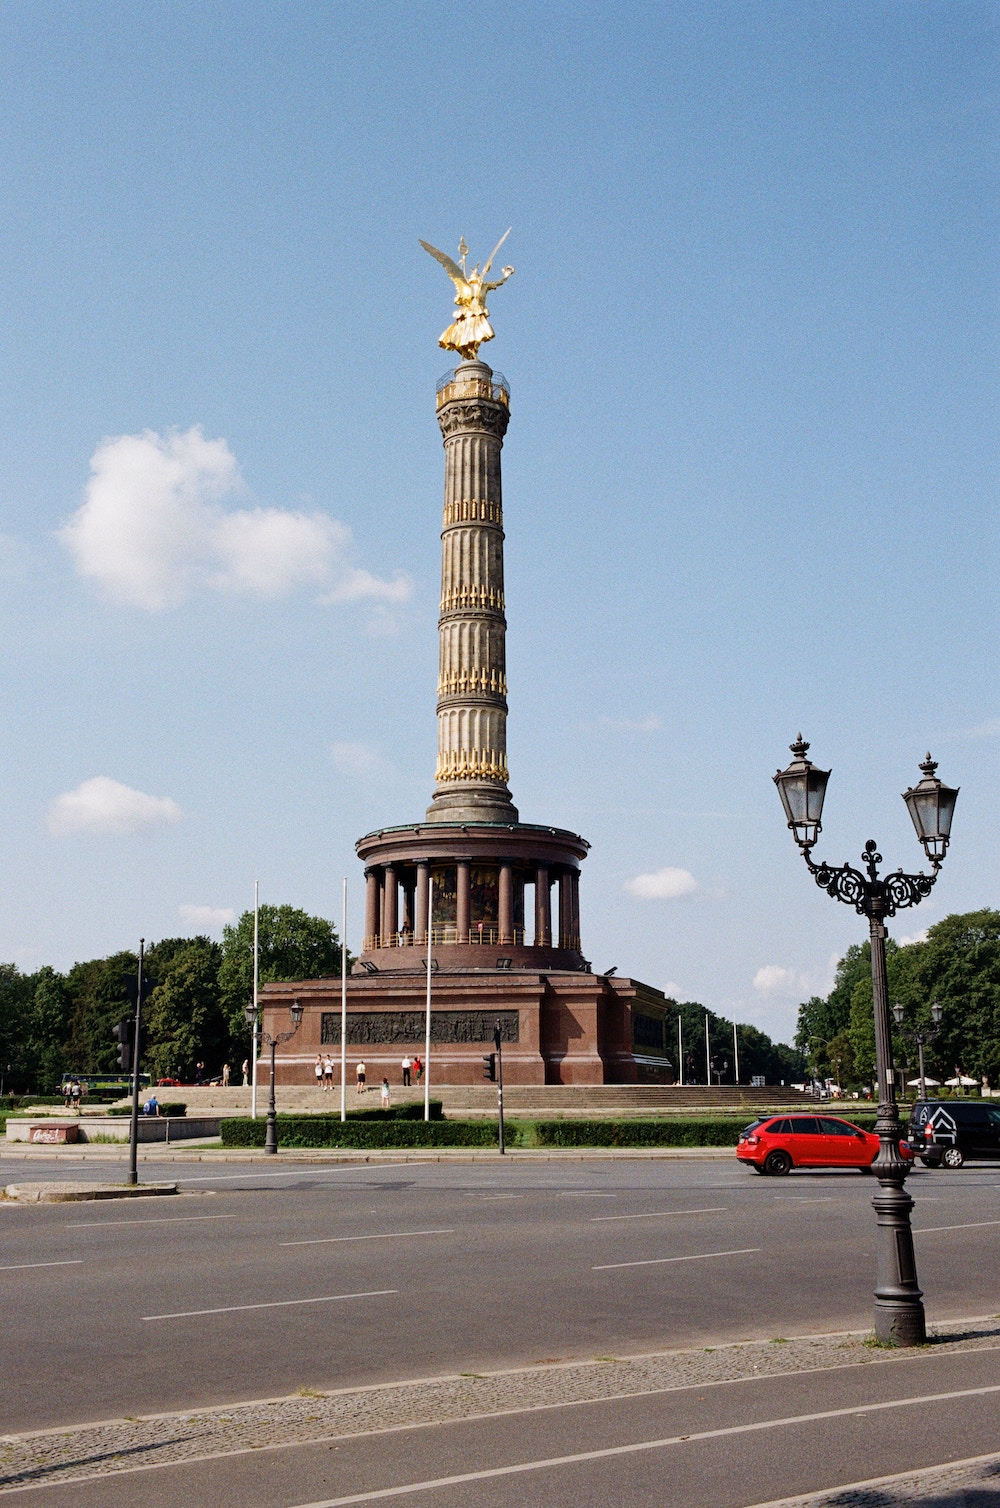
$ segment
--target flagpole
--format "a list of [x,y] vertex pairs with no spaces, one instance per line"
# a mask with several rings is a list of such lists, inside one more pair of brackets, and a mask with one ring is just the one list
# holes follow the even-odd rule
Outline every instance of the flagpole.
[[259,881],[255,880],[254,891],[254,931],[253,954],[253,1011],[251,1084],[252,1082],[251,1105],[251,1119],[257,1118],[258,1043],[259,942]]
[[432,897],[433,881],[431,874],[428,878],[428,902],[427,959],[425,1044],[424,1079],[424,1121],[430,1121],[430,1100],[429,1067],[431,1040],[431,993],[432,959],[433,913]]
[[343,880],[342,901],[341,970],[341,1101],[340,1111],[342,1122],[346,1120],[347,1019],[347,945],[346,941],[347,921],[347,881],[346,876]]

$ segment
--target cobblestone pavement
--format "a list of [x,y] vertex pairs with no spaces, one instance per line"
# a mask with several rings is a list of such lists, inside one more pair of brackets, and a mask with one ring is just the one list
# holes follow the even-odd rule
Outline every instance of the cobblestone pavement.
[[[843,1333],[621,1357],[598,1357],[588,1362],[549,1364],[485,1374],[463,1374],[326,1392],[304,1390],[293,1396],[0,1437],[0,1495],[32,1485],[64,1483],[275,1447],[276,1434],[284,1445],[342,1439],[578,1403],[633,1397],[693,1387],[842,1367],[903,1365],[912,1351],[893,1352],[874,1347],[865,1333]],[[934,1328],[930,1343],[938,1354],[1000,1347],[1000,1315]],[[846,1497],[835,1493],[793,1501],[839,1508],[913,1501],[914,1497]],[[979,1508],[995,1499],[969,1498]]]
[[920,1502],[927,1508],[996,1508],[1000,1503],[1000,1455],[991,1455],[938,1467],[881,1478],[832,1490],[754,1505],[754,1508],[895,1508]]

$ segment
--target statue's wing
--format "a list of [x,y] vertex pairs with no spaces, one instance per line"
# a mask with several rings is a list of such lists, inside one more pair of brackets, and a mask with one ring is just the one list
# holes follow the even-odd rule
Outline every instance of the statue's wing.
[[513,228],[509,227],[491,253],[483,269],[483,276],[484,278],[491,268],[492,262],[500,248]]
[[460,293],[469,289],[468,284],[464,273],[457,263],[449,256],[425,241],[420,240],[419,244],[442,265]]

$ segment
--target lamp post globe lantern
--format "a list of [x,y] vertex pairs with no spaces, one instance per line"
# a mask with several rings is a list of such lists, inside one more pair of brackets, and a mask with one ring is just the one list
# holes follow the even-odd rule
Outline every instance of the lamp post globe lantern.
[[906,804],[918,838],[932,864],[937,868],[945,857],[950,839],[951,826],[959,788],[945,787],[936,775],[937,764],[928,753],[920,766],[922,777],[919,783],[902,794],[902,798]]
[[795,758],[785,771],[777,771],[773,778],[785,811],[788,826],[793,832],[797,843],[804,848],[810,848],[815,843],[821,830],[821,819],[827,784],[831,772],[818,769],[806,756],[810,744],[804,741],[800,732],[796,740],[789,748]]
[[[925,1315],[917,1279],[910,1215],[914,1203],[903,1187],[909,1169],[899,1150],[903,1130],[896,1101],[886,960],[886,919],[928,897],[936,881],[948,846],[957,792],[938,781],[930,754],[920,766],[922,780],[903,795],[919,839],[931,864],[931,874],[896,871],[880,877],[882,858],[873,839],[866,843],[862,856],[863,872],[847,863],[838,867],[814,862],[811,851],[820,832],[823,802],[830,772],[818,770],[806,757],[809,746],[800,735],[791,746],[793,764],[774,776],[786,817],[813,880],[832,898],[849,905],[868,919],[871,951],[874,1029],[878,1086],[878,1116],[875,1127],[881,1145],[871,1169],[880,1184],[872,1200],[877,1217],[877,1258],[875,1296],[875,1337],[881,1343],[896,1346],[920,1345],[926,1340]],[[891,1013],[901,1025],[903,1008],[896,1004]],[[921,1052],[920,1084],[924,1088],[922,1041],[917,1037]],[[919,1034],[927,1042],[932,1032]]]

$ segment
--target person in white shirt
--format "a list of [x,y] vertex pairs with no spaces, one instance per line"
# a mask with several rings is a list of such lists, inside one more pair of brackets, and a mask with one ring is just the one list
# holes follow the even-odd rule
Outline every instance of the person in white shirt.
[[411,1087],[411,1075],[412,1061],[408,1053],[403,1056],[401,1065],[402,1071],[402,1082],[404,1087]]

